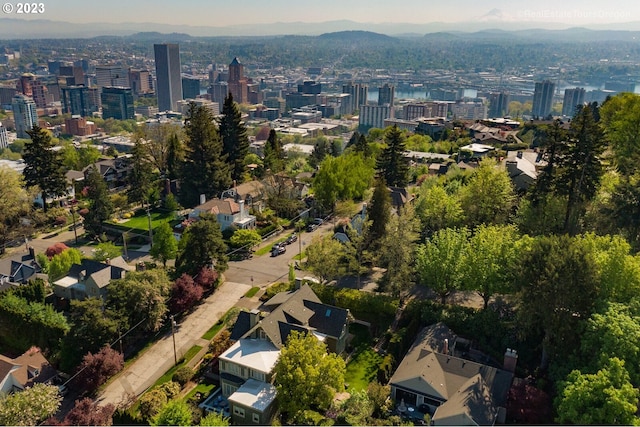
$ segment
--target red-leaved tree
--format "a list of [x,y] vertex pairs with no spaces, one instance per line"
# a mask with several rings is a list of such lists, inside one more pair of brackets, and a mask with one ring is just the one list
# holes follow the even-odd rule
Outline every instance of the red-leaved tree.
[[93,392],[109,378],[121,370],[124,366],[124,359],[122,354],[108,346],[104,346],[98,353],[94,354],[90,352],[85,355],[79,368],[79,372],[74,380],[77,386],[89,392]]
[[205,266],[199,272],[194,279],[195,279],[196,284],[200,285],[205,291],[212,289],[215,285],[218,278],[218,272],[211,269]]
[[185,273],[183,273],[175,282],[171,290],[170,311],[175,314],[182,312],[191,308],[202,299],[203,293],[203,288],[195,282],[191,276]]
[[113,423],[113,415],[115,411],[115,407],[112,403],[105,406],[100,406],[93,399],[86,397],[80,400],[76,400],[73,408],[68,413],[60,425],[75,426],[111,426]]
[[508,419],[517,424],[527,424],[538,425],[547,424],[552,422],[552,402],[550,396],[545,392],[532,385],[527,381],[523,381],[516,385],[512,386],[508,393],[507,408],[507,415]]
[[57,255],[70,248],[62,242],[58,242],[51,246],[46,249],[45,254],[48,258],[50,260],[56,255]]

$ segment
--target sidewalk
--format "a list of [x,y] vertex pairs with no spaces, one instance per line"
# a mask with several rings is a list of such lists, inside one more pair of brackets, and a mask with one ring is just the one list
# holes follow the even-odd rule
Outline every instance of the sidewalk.
[[[172,337],[169,333],[150,348],[137,360],[114,379],[103,391],[98,398],[98,402],[102,405],[112,404],[119,406],[131,401],[131,398],[139,396],[169,369],[174,365],[174,351]],[[221,287],[178,325],[175,336],[177,358],[179,359],[193,346],[200,343],[201,336],[213,325],[232,307],[237,303],[251,287],[242,283],[226,282]]]

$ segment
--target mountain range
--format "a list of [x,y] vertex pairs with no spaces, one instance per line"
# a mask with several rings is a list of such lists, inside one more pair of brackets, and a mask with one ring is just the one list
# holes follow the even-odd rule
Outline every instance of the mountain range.
[[[39,19],[29,20],[9,18],[0,18],[0,39],[69,38],[87,38],[99,36],[125,36],[143,32],[177,33],[186,34],[192,37],[308,35],[318,35],[346,31],[368,31],[391,36],[410,37],[418,37],[435,33],[454,33],[464,37],[464,33],[473,33],[491,31],[494,37],[501,32],[514,32],[520,37],[528,37],[532,36],[548,38],[569,34],[567,25],[555,22],[544,23],[539,21],[533,22],[516,21],[496,9],[475,21],[454,23],[436,22],[422,24],[400,23],[365,23],[346,20],[339,20],[323,22],[278,22],[266,24],[255,24],[223,26],[196,26],[150,23],[73,23]],[[595,31],[606,31],[617,40],[630,40],[640,28],[640,21],[627,23],[594,25],[574,31],[577,40],[584,36],[591,37]]]

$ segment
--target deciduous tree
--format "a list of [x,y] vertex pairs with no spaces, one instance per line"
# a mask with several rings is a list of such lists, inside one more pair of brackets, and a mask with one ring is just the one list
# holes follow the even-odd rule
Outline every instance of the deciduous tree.
[[629,376],[625,368],[625,363],[617,358],[611,358],[607,364],[595,374],[585,374],[576,370],[572,371],[564,382],[559,383],[559,394],[556,400],[556,404],[558,417],[556,421],[562,424],[599,425],[635,425],[638,420],[636,416],[638,401],[638,392],[629,381]]
[[429,288],[439,295],[443,304],[446,302],[446,298],[453,292],[460,289],[462,284],[462,270],[464,263],[464,256],[468,242],[468,233],[467,228],[461,229],[444,229],[437,231],[429,241],[423,245],[419,245],[416,251],[416,267],[421,283]]
[[94,238],[100,236],[103,232],[103,222],[110,218],[113,213],[113,206],[109,197],[108,188],[101,174],[94,167],[90,167],[86,182],[87,194],[90,204],[89,211],[85,216],[84,223],[84,227],[88,234]]
[[156,426],[188,426],[192,425],[192,412],[188,404],[180,400],[172,400],[167,403],[151,421],[151,425]]
[[460,226],[464,217],[464,213],[461,207],[458,195],[450,195],[442,185],[427,185],[423,184],[420,189],[415,209],[416,213],[422,224],[422,228],[428,237],[439,230],[446,228],[454,228]]
[[195,283],[192,277],[185,273],[183,273],[175,282],[172,288],[170,304],[170,311],[175,314],[188,310],[201,300],[203,295],[203,291],[202,287]]
[[247,229],[239,229],[234,232],[230,239],[230,242],[233,247],[238,248],[248,246],[249,250],[261,242],[261,236],[255,230]]
[[44,420],[56,413],[60,405],[62,399],[59,395],[57,386],[43,384],[39,383],[27,388],[23,391],[5,395],[0,398],[0,424],[7,426],[29,426],[37,425]]
[[115,411],[115,406],[112,404],[100,405],[95,401],[87,397],[76,401],[73,408],[68,412],[61,425],[78,426],[111,426],[113,423],[113,415]]
[[154,230],[153,241],[153,245],[150,250],[150,254],[154,260],[161,261],[166,268],[167,261],[171,259],[175,259],[177,255],[178,243],[172,232],[170,225],[164,221]]
[[366,190],[370,188],[374,174],[373,162],[365,160],[360,154],[354,153],[349,153],[339,157],[328,157],[321,163],[320,168],[314,179],[313,186],[316,197],[325,207],[332,208],[337,201],[341,201],[353,199],[362,199]]
[[27,191],[24,187],[24,181],[22,176],[17,172],[5,167],[0,167],[0,198],[0,206],[3,206],[0,210],[0,253],[4,252],[4,246],[8,241],[17,237],[25,227],[21,222],[20,218],[27,215],[31,209],[32,199]]
[[77,385],[88,392],[93,392],[101,385],[105,383],[107,379],[119,372],[124,366],[124,359],[122,354],[113,349],[108,346],[104,346],[98,353],[94,354],[90,352],[83,357],[83,361],[80,366],[78,374],[74,380]]
[[72,265],[81,263],[82,257],[82,252],[74,248],[68,248],[59,254],[54,256],[49,263],[48,268],[49,281],[52,283],[64,276],[68,273]]
[[345,366],[344,360],[335,354],[327,354],[326,345],[320,341],[311,333],[303,334],[293,330],[287,340],[286,344],[282,349],[274,370],[275,374],[275,384],[278,392],[280,408],[292,421],[302,411],[306,409],[325,410],[329,408],[335,393],[343,391]]
[[93,258],[95,261],[104,262],[118,257],[122,255],[122,248],[117,246],[111,242],[103,242],[98,244],[94,250]]
[[323,236],[325,237],[315,236],[305,251],[307,257],[306,268],[320,278],[322,282],[336,279],[344,275],[346,270],[343,262],[345,255],[345,249],[342,243],[330,236]]

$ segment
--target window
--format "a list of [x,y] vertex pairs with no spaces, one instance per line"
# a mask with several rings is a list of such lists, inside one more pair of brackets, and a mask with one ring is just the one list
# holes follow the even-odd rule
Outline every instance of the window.
[[245,412],[243,408],[240,408],[234,405],[233,409],[233,413],[238,416],[244,418],[245,414]]
[[260,418],[259,414],[254,413],[252,416],[252,421],[257,424],[260,423]]

